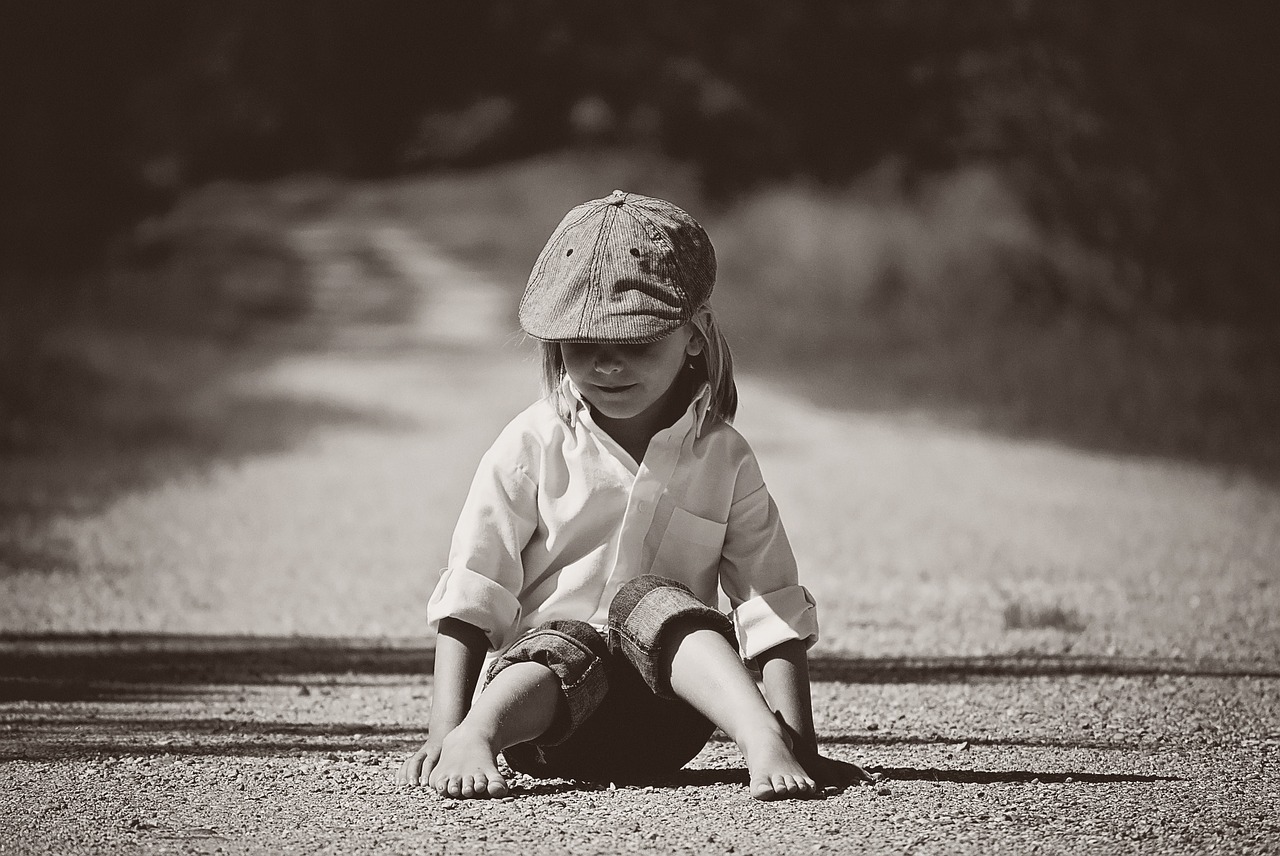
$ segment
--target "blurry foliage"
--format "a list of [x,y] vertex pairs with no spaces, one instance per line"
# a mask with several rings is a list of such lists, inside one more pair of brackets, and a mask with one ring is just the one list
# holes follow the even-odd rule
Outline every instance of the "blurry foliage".
[[1265,0],[1214,4],[1189,0],[973,0],[955,4],[932,0],[811,0],[794,3],[663,0],[643,7],[595,0],[495,0],[485,3],[307,0],[172,3],[159,0],[88,4],[10,0],[0,12],[4,176],[0,194],[0,265],[9,270],[75,269],[95,260],[109,237],[190,185],[218,177],[263,178],[301,170],[384,176],[408,169],[476,165],[577,143],[633,143],[697,165],[707,192],[724,200],[767,180],[798,176],[839,186],[888,159],[902,166],[907,183],[973,165],[1000,168],[1040,221],[1102,254],[1107,276],[1029,282],[1041,299],[1120,317],[1148,311],[1245,323],[1280,315],[1274,272],[1280,259],[1280,201],[1270,147],[1277,136],[1275,28]]
[[[1280,312],[1280,198],[1271,148],[1278,135],[1274,29],[1268,2],[1057,0],[811,0],[794,3],[662,0],[644,7],[594,0],[493,0],[487,3],[321,0],[65,3],[10,0],[0,12],[0,318],[0,402],[32,387],[42,334],[75,312],[150,317],[182,329],[240,330],[247,319],[304,311],[306,283],[290,250],[243,223],[162,234],[141,230],[124,246],[110,241],[190,187],[221,178],[259,179],[300,171],[367,176],[480,165],[562,147],[633,145],[693,165],[708,196],[726,204],[725,248],[726,276],[754,290],[774,326],[881,311],[879,325],[835,325],[816,336],[773,334],[821,353],[835,334],[918,340],[966,323],[1082,311],[1122,322],[1153,315],[1274,331]],[[498,205],[509,219],[573,202],[539,205],[540,186],[522,206]],[[75,275],[101,261],[105,252],[129,277]],[[459,223],[459,244],[508,231]],[[752,246],[777,246],[775,276]],[[497,240],[469,247],[472,256],[504,251]],[[733,272],[733,258],[763,270]]]

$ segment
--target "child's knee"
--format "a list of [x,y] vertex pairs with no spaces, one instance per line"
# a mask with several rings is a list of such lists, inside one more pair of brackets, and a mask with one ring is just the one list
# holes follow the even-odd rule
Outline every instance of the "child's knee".
[[532,662],[544,666],[555,676],[566,704],[564,720],[556,724],[546,743],[555,743],[567,736],[598,707],[608,691],[607,671],[603,663],[609,655],[607,643],[589,623],[575,620],[558,620],[545,623],[527,632],[508,648],[490,667],[486,683],[492,682],[501,671],[518,663]]
[[732,646],[737,647],[731,620],[724,614],[702,602],[683,584],[652,575],[644,575],[630,581],[619,590],[610,607],[609,642],[612,650],[626,658],[656,694],[668,698],[674,698],[669,681],[670,650],[689,631],[708,628],[723,635]]
[[644,574],[630,580],[620,587],[610,604],[609,613],[609,627],[622,626],[639,618],[650,620],[661,617],[662,610],[677,610],[689,604],[701,604],[686,585],[678,581],[651,574]]

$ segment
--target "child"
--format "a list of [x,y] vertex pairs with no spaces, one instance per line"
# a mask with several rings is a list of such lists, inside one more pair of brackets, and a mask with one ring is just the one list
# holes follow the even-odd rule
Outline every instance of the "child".
[[[818,637],[814,602],[797,580],[796,562],[752,451],[730,424],[738,403],[730,353],[708,306],[717,264],[706,232],[685,211],[663,201],[619,191],[573,209],[554,232],[535,265],[518,309],[522,329],[542,342],[545,397],[511,421],[481,462],[453,538],[448,564],[430,601],[427,619],[438,628],[429,740],[400,768],[398,782],[426,785],[454,798],[499,797],[509,791],[495,759],[501,751],[512,769],[532,775],[599,781],[631,781],[673,773],[698,753],[719,725],[744,753],[753,798],[811,797],[823,786],[867,779],[863,770],[819,755],[813,730],[806,650]],[[733,607],[732,619],[713,608],[720,587]],[[743,660],[757,662],[767,701]],[[482,667],[488,683],[471,702]]]

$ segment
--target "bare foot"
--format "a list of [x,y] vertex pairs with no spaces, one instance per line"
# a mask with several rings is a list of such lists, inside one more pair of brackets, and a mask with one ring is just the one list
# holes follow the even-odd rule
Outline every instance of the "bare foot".
[[509,791],[507,784],[497,767],[497,752],[485,735],[460,725],[448,734],[442,743],[440,758],[430,775],[429,783],[440,795],[461,799],[499,797],[506,796]]
[[748,763],[750,795],[757,800],[770,800],[794,798],[808,798],[817,794],[818,788],[816,782],[794,756],[781,732],[762,731],[742,740],[739,744]]

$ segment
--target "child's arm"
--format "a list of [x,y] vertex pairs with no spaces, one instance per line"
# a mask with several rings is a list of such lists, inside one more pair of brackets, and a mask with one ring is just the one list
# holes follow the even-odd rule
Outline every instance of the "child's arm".
[[802,640],[791,640],[779,644],[757,656],[757,660],[761,667],[764,686],[767,699],[791,737],[795,756],[820,786],[837,786],[876,781],[875,777],[856,765],[828,758],[819,754],[813,721],[811,696],[806,647]]
[[435,656],[432,706],[429,721],[429,737],[422,747],[402,764],[396,778],[397,783],[429,784],[429,778],[440,757],[442,741],[464,718],[469,709],[489,643],[483,630],[469,623],[453,618],[442,618],[439,625]]

